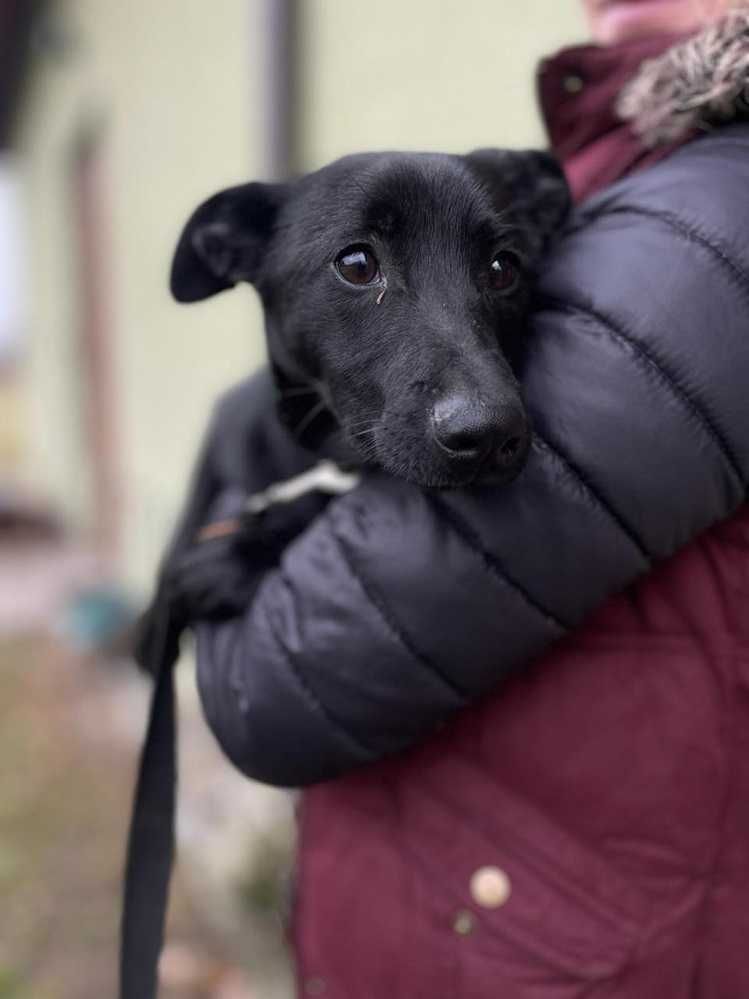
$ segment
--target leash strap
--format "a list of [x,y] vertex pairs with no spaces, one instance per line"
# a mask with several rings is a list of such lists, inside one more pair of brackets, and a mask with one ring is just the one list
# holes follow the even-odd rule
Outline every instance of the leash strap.
[[148,647],[141,651],[142,664],[153,673],[154,683],[148,726],[141,757],[128,839],[120,945],[119,999],[155,999],[158,989],[158,962],[163,941],[165,919],[174,854],[174,827],[176,800],[176,719],[173,674],[179,648],[179,631],[165,596],[156,603],[154,627]]
[[[172,604],[165,570],[154,604],[146,615],[144,633],[137,652],[137,660],[152,677],[154,685],[146,735],[140,761],[127,846],[120,942],[119,999],[156,999],[158,988],[158,964],[164,937],[165,920],[175,849],[175,820],[177,777],[174,667],[178,657],[180,635],[187,623]],[[360,481],[357,474],[345,472],[326,460],[299,476],[273,485],[249,497],[243,513],[245,518],[259,519],[270,507],[292,502],[313,491],[339,495],[351,489]],[[164,564],[166,569],[190,544],[241,531],[247,526],[242,519],[213,523],[201,529],[215,489],[206,483],[193,500]]]

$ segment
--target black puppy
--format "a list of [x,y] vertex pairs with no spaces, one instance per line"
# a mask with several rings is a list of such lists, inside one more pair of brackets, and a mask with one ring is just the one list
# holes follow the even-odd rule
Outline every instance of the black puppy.
[[[250,184],[224,191],[200,206],[189,221],[178,244],[170,282],[179,301],[198,301],[245,280],[257,287],[265,309],[269,353],[280,394],[282,415],[300,442],[319,451],[331,449],[348,463],[371,464],[425,487],[444,488],[508,480],[523,467],[531,435],[511,362],[523,327],[532,275],[550,235],[558,228],[569,206],[568,192],[559,167],[546,154],[486,151],[464,156],[386,153],[351,156],[288,184]],[[270,531],[255,518],[238,519],[239,530],[225,534],[218,523],[200,533],[222,487],[216,461],[226,442],[219,436],[204,447],[179,529],[162,564],[156,597],[141,621],[137,660],[157,678],[129,846],[123,922],[122,996],[155,994],[156,967],[173,841],[174,711],[171,674],[183,628],[198,619],[235,615],[250,606],[254,592],[287,544],[317,513],[313,494],[304,496],[305,508]],[[239,425],[245,428],[258,401],[240,397]]]
[[282,417],[303,444],[352,463],[375,465],[424,487],[453,488],[476,482],[505,482],[516,475],[525,462],[530,440],[529,426],[511,363],[523,328],[533,273],[550,236],[558,229],[569,207],[568,190],[558,164],[545,153],[482,150],[466,155],[383,153],[352,155],[286,184],[251,183],[220,192],[197,208],[180,237],[172,268],[171,289],[178,301],[198,301],[243,281],[255,285],[264,305],[269,356],[280,392]]

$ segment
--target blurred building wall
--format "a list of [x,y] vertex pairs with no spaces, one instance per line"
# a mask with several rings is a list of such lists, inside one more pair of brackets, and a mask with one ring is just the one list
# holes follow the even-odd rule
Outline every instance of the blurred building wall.
[[18,467],[22,459],[24,439],[23,408],[17,373],[17,362],[27,324],[25,309],[28,298],[25,282],[25,258],[21,207],[21,195],[14,158],[0,154],[0,483],[7,483],[6,488],[11,489],[18,475]]
[[[86,532],[95,518],[91,459],[93,427],[81,339],[86,292],[81,283],[80,182],[88,183],[97,241],[98,310],[105,356],[99,362],[108,370],[106,386],[114,469],[120,492],[119,554],[127,579],[144,584],[175,514],[191,459],[215,394],[261,360],[259,310],[249,289],[189,309],[176,306],[167,293],[168,267],[180,228],[198,202],[218,188],[266,171],[262,138],[264,4],[221,0],[220,9],[201,0],[130,0],[123,4],[86,0],[50,4],[50,15],[39,25],[17,139],[28,197],[31,256],[31,339],[26,382],[30,413],[29,476],[41,491],[54,498],[73,525]],[[75,174],[80,156],[89,155],[89,182]]]
[[[57,0],[37,33],[16,140],[28,194],[31,255],[30,347],[26,381],[29,414],[27,470],[38,489],[53,499],[75,527],[91,532],[101,501],[116,508],[109,539],[127,581],[145,588],[185,486],[187,471],[215,394],[259,362],[262,355],[261,316],[251,290],[243,289],[188,308],[172,304],[166,289],[167,273],[178,230],[198,201],[219,188],[245,178],[268,176],[276,129],[267,116],[274,106],[271,27],[282,0],[129,0],[121,4],[90,0]],[[492,0],[411,1],[380,0],[368,6],[341,0],[286,0],[297,17],[293,156],[299,168],[311,167],[356,148],[399,147],[461,151],[483,145],[530,145],[542,142],[532,83],[533,64],[544,53],[584,35],[576,0],[526,0],[522,5]],[[105,450],[104,469],[95,472],[92,452]],[[99,390],[91,392],[92,371],[99,373]]]
[[536,108],[533,75],[535,63],[561,46],[586,38],[580,0],[449,0],[376,0],[370,4],[356,4],[343,0],[300,0],[305,59],[304,112],[301,116],[302,147],[310,165],[318,165],[335,156],[360,148],[402,148],[461,152],[483,146],[530,146],[544,143]]

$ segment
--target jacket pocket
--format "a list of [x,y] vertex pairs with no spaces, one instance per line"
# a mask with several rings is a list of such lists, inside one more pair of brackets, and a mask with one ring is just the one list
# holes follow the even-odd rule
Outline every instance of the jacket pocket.
[[533,983],[539,989],[565,978],[570,991],[554,991],[552,995],[577,996],[580,984],[611,978],[632,963],[650,919],[649,901],[613,867],[533,805],[496,782],[468,760],[451,756],[418,765],[418,780],[409,781],[407,792],[400,796],[401,832],[405,854],[439,895],[443,918],[451,921],[458,973],[454,993],[464,999],[501,995],[524,996],[523,984]]

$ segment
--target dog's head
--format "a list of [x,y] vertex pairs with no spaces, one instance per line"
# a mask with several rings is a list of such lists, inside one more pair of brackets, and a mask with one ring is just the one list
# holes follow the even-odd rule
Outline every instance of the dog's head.
[[557,230],[570,205],[567,188],[557,163],[545,153],[481,150],[468,155],[383,153],[352,155],[286,184],[252,183],[222,191],[201,205],[188,221],[177,247],[171,275],[171,291],[180,302],[196,301],[245,281],[257,288],[265,309],[269,354],[280,388],[282,413],[303,442],[315,447],[333,428],[360,459],[426,487],[456,487],[476,481],[510,480],[525,463],[531,432],[509,360],[523,328],[532,274],[549,237]]

